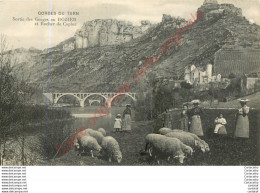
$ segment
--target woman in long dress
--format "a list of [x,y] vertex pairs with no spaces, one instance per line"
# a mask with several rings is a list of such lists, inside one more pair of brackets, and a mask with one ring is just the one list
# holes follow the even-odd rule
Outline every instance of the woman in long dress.
[[165,112],[163,114],[163,127],[169,128],[172,129],[172,125],[171,122],[172,120],[171,115],[168,109],[165,109]]
[[249,121],[248,119],[249,107],[245,105],[248,101],[248,99],[240,99],[241,107],[238,111],[236,115],[236,127],[234,135],[236,137],[245,138],[249,138]]
[[188,112],[188,107],[185,103],[183,106],[183,108],[181,114],[181,127],[180,125],[181,130],[187,131],[188,133],[189,129],[189,125]]
[[226,119],[222,116],[224,115],[220,113],[219,115],[220,116],[216,118],[214,122],[215,122],[215,126],[214,133],[217,134],[223,135],[227,135],[227,132],[225,126],[227,123]]
[[122,117],[124,120],[124,130],[127,131],[131,131],[131,106],[132,105],[128,104],[127,103],[126,108],[123,113],[123,117]]
[[203,112],[201,108],[199,106],[200,101],[198,100],[193,100],[192,102],[194,106],[189,113],[189,115],[191,118],[190,132],[196,134],[198,136],[204,136],[204,135],[202,128],[201,119],[200,117],[202,113],[203,115]]

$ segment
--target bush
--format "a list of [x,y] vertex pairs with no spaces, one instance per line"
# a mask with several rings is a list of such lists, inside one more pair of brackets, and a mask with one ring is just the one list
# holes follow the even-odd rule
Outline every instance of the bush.
[[190,89],[192,88],[192,85],[188,83],[185,81],[184,81],[180,83],[181,87],[181,88]]
[[[57,146],[62,143],[66,143],[66,139],[71,136],[73,135],[73,129],[71,129],[70,125],[72,125],[73,121],[74,120],[63,120],[61,121],[57,120],[51,122],[44,126],[39,126],[37,127],[38,133],[39,134],[35,136],[39,140],[35,140],[38,141],[32,145],[31,146],[31,151],[42,156],[46,160],[53,158],[55,155],[59,156],[59,154],[57,154]],[[62,145],[61,152],[65,152],[65,150],[63,146]]]

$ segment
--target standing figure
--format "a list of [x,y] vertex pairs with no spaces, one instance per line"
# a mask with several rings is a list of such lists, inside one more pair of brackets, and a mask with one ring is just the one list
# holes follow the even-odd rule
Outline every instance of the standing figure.
[[188,133],[189,129],[189,125],[188,112],[188,105],[184,104],[183,107],[181,114],[181,130],[187,131]]
[[131,131],[131,106],[132,105],[128,104],[127,103],[126,108],[123,113],[124,125],[124,130],[127,131]]
[[115,132],[122,131],[122,123],[121,116],[122,115],[118,114],[115,119],[114,127],[115,131]]
[[192,102],[194,106],[189,113],[189,115],[191,118],[190,132],[196,134],[198,136],[204,136],[204,134],[202,128],[201,119],[200,117],[202,113],[203,115],[203,112],[201,108],[199,106],[200,101],[198,100],[192,100],[194,101],[190,101]]
[[170,115],[169,110],[170,109],[166,108],[164,113],[163,114],[163,127],[169,128],[172,129],[172,124],[171,123],[172,119],[171,118],[171,113]]
[[249,107],[245,104],[250,100],[246,99],[240,99],[241,107],[238,111],[236,115],[236,127],[234,135],[235,137],[248,138],[249,138],[249,118],[248,120]]
[[214,133],[219,134],[227,135],[227,132],[225,126],[227,123],[226,119],[222,116],[224,115],[220,113],[219,115],[220,116],[215,119],[215,124],[216,124],[215,126]]

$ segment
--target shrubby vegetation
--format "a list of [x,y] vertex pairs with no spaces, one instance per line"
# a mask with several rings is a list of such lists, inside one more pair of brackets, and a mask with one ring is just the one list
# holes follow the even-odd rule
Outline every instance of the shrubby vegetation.
[[[21,165],[32,164],[33,159],[28,159],[34,154],[27,149],[34,148],[42,149],[34,152],[47,159],[52,155],[54,155],[54,147],[56,150],[56,146],[66,134],[65,126],[71,117],[70,113],[63,110],[54,109],[50,109],[46,106],[30,105],[30,99],[35,91],[28,83],[28,77],[25,78],[23,75],[18,79],[14,73],[13,68],[17,62],[11,57],[10,52],[7,52],[8,48],[7,40],[5,36],[1,34],[0,41],[0,140],[0,164],[3,166],[4,160],[12,160],[12,165]],[[33,141],[27,141],[28,136],[33,136]],[[65,122],[61,120],[66,119],[68,120]]]

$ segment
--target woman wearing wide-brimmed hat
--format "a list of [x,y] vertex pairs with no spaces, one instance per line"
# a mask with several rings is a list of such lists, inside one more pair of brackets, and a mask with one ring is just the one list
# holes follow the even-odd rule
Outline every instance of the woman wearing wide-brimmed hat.
[[131,131],[131,106],[132,105],[128,104],[127,103],[126,108],[123,113],[123,117],[122,117],[124,120],[124,128],[122,128],[126,131]]
[[236,127],[234,135],[235,137],[248,138],[249,138],[249,118],[248,120],[249,107],[245,104],[250,100],[246,99],[239,99],[241,106],[241,108],[239,108],[237,113],[236,116]]
[[189,115],[191,119],[190,132],[195,134],[199,136],[204,136],[204,134],[202,128],[201,119],[200,117],[202,113],[203,115],[203,112],[201,108],[199,106],[200,101],[198,100],[194,100],[190,102],[195,106],[190,110]]

